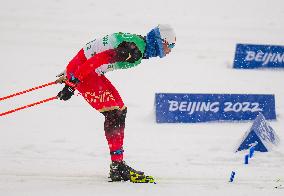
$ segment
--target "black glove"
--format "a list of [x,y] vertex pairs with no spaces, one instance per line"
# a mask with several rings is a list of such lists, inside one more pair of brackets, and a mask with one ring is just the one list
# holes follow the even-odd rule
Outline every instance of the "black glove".
[[66,86],[58,93],[57,97],[61,100],[67,101],[68,100],[73,96],[71,95],[74,95],[75,88],[68,85],[64,85]]

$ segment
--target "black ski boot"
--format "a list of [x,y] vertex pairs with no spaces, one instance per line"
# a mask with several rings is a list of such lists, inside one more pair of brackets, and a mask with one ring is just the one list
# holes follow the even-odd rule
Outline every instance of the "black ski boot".
[[151,176],[146,176],[145,177],[144,172],[134,170],[134,169],[129,166],[123,161],[119,162],[115,161],[113,161],[110,166],[110,170],[109,177],[111,180],[111,182],[120,181],[129,181],[135,183],[154,183],[154,178]]

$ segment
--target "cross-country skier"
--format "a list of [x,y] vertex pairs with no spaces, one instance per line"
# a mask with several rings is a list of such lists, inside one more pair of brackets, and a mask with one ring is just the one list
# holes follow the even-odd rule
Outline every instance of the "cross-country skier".
[[86,44],[68,64],[64,72],[58,75],[57,83],[65,83],[65,87],[57,94],[58,98],[65,101],[70,99],[76,88],[89,104],[105,116],[104,129],[110,152],[111,159],[109,178],[113,181],[150,182],[155,182],[151,176],[147,176],[142,172],[134,170],[123,161],[123,144],[125,124],[127,109],[117,90],[105,76],[106,72],[115,70],[132,68],[141,63],[141,59],[147,59],[159,56],[161,59],[171,52],[171,49],[175,46],[176,38],[174,31],[169,25],[159,25],[153,29],[145,36],[127,33],[115,33],[106,36],[100,39],[96,39]]

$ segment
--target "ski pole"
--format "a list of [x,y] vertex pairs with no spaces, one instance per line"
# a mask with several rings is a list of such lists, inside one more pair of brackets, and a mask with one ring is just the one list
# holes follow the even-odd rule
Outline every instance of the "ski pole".
[[32,88],[19,92],[3,97],[0,98],[0,101],[4,101],[3,100],[11,98],[17,96],[33,91],[38,89],[46,87],[52,85],[57,84],[55,80],[54,82],[51,82],[38,86]]
[[0,112],[0,117],[8,114],[16,112],[20,110],[27,109],[25,108],[33,107],[33,106],[48,102],[54,100],[58,98],[59,97],[55,96],[53,97],[52,97],[36,102],[30,104],[14,109],[1,113]]

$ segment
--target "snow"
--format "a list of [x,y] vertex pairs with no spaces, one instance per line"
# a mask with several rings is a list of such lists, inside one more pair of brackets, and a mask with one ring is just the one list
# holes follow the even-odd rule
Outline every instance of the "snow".
[[[87,41],[114,32],[127,32],[144,34],[151,28],[160,23],[169,23],[176,29],[177,37],[176,47],[170,55],[163,59],[152,59],[144,62],[136,68],[130,70],[110,72],[108,77],[118,89],[128,108],[126,135],[124,149],[126,162],[135,168],[143,170],[156,178],[156,184],[109,183],[107,177],[110,163],[108,149],[103,130],[103,117],[93,109],[79,96],[75,96],[68,102],[54,101],[0,118],[0,196],[30,196],[117,195],[232,195],[283,195],[283,189],[274,189],[275,186],[283,185],[284,177],[284,148],[283,143],[268,153],[256,153],[248,165],[243,164],[244,152],[234,153],[234,149],[243,135],[253,122],[231,123],[233,122],[186,124],[156,124],[154,116],[154,96],[155,92],[188,93],[256,93],[275,94],[276,102],[277,121],[270,122],[282,142],[284,138],[284,84],[283,69],[239,70],[231,69],[236,43],[250,43],[284,45],[283,34],[284,2],[280,0],[269,1],[263,0],[221,0],[217,1],[203,0],[182,0],[178,1],[162,0],[140,2],[131,0],[118,1],[32,0],[19,1],[13,0],[6,1],[1,0],[0,15],[0,54],[1,60],[0,97],[54,80],[56,75],[64,69],[66,64]],[[62,86],[56,85],[9,100],[0,103],[0,112],[56,95]],[[236,171],[235,182],[229,183],[231,171]]]

